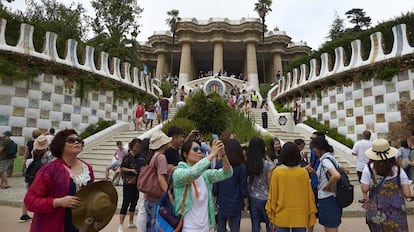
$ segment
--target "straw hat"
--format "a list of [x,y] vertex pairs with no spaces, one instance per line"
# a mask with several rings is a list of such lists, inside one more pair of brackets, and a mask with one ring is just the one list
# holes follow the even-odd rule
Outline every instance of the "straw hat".
[[94,232],[99,231],[105,227],[109,223],[113,216],[116,210],[118,198],[117,192],[113,185],[110,181],[100,181],[91,184],[83,188],[75,195],[81,199],[81,204],[79,208],[72,209],[72,222],[76,228],[83,232]]
[[33,145],[34,147],[34,149],[38,150],[42,150],[47,149],[50,143],[50,139],[49,141],[45,135],[42,135],[38,136],[35,140]]
[[164,145],[170,143],[172,139],[173,138],[169,137],[166,135],[161,131],[157,131],[152,135],[150,139],[150,143],[149,148],[153,150],[157,150],[158,149]]
[[390,146],[388,141],[384,139],[377,139],[372,142],[372,147],[368,149],[365,151],[365,155],[372,160],[386,160],[395,157],[398,152],[399,151],[395,148]]

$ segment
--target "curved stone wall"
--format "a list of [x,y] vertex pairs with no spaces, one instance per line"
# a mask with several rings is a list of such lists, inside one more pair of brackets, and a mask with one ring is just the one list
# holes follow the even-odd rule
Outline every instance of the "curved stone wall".
[[[72,128],[82,132],[88,126],[102,120],[110,120],[130,122],[132,118],[134,107],[132,100],[125,100],[115,99],[113,92],[102,89],[88,93],[81,105],[80,95],[76,85],[73,81],[65,81],[66,77],[47,74],[42,74],[32,80],[19,81],[7,78],[0,79],[0,133],[10,129],[13,133],[13,138],[19,145],[23,146],[35,128],[39,128],[45,131],[52,127],[57,129]],[[138,90],[144,91],[155,97],[159,93],[163,91],[153,83],[151,79],[141,71],[127,63],[121,64],[119,58],[114,57],[111,62],[111,68],[109,62],[109,54],[104,52],[100,53],[100,69],[96,68],[94,57],[94,47],[86,46],[86,54],[77,54],[77,41],[69,39],[67,43],[66,57],[62,58],[58,55],[56,46],[57,34],[50,32],[46,32],[43,52],[37,52],[34,48],[33,37],[34,27],[27,24],[21,24],[19,39],[16,46],[7,45],[5,37],[7,20],[0,19],[0,56],[6,53],[20,55],[30,56],[31,58],[66,66],[106,78]],[[79,63],[78,57],[85,57],[84,65]]]
[[0,131],[3,132],[10,129],[13,133],[13,138],[18,144],[23,146],[26,140],[31,138],[31,133],[35,128],[39,128],[45,131],[52,127],[58,130],[65,128],[73,128],[80,132],[90,125],[102,120],[111,120],[129,122],[131,121],[135,106],[131,100],[114,99],[113,92],[103,90],[90,92],[85,101],[81,104],[79,93],[76,89],[76,85],[68,87],[64,80],[53,75],[47,75],[43,74],[28,83],[27,81],[10,81],[6,79],[0,79]]
[[[367,129],[373,132],[373,138],[387,138],[391,123],[401,122],[401,113],[398,108],[398,102],[414,100],[414,75],[412,70],[408,69],[397,74],[389,81],[384,81],[377,78],[372,74],[363,78],[368,81],[357,81],[347,82],[340,79],[352,75],[364,75],[364,69],[371,65],[376,65],[379,69],[381,64],[397,59],[412,63],[414,52],[414,48],[409,45],[406,32],[406,25],[402,24],[393,27],[394,42],[392,50],[389,54],[384,54],[382,46],[382,34],[378,32],[371,35],[371,48],[368,59],[363,60],[361,56],[361,40],[356,40],[351,43],[352,52],[350,61],[348,65],[344,66],[344,52],[342,47],[335,49],[335,57],[332,70],[329,70],[329,57],[327,53],[321,54],[320,67],[317,71],[316,59],[311,60],[309,67],[304,64],[281,80],[271,92],[272,100],[284,99],[288,105],[293,103],[293,98],[301,93],[305,89],[313,91],[306,97],[299,98],[303,119],[311,117],[332,128],[337,128],[340,133],[355,141],[360,139],[362,132]],[[320,94],[315,93],[320,90]]]

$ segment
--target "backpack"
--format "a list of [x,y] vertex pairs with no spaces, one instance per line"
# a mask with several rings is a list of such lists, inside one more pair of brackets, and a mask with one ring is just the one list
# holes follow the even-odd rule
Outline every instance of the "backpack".
[[29,184],[30,185],[34,181],[35,177],[35,176],[37,172],[42,166],[42,164],[40,160],[33,160],[30,164],[25,170],[24,174],[25,178],[25,182]]
[[10,138],[10,143],[6,156],[7,159],[12,159],[16,158],[17,153],[18,149],[18,145],[12,140]]
[[[354,199],[354,187],[350,182],[348,177],[346,173],[336,165],[336,163],[329,157],[325,157],[331,161],[340,175],[340,179],[336,182],[336,198],[339,205],[343,208],[347,207],[347,206],[351,205]],[[328,173],[326,172],[327,179],[329,179]]]

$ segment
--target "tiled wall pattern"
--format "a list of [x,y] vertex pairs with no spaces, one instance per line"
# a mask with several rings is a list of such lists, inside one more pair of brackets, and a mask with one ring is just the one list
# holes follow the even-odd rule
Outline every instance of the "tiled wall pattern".
[[322,96],[319,100],[316,94],[301,99],[301,110],[304,121],[308,117],[315,118],[322,123],[332,128],[337,128],[339,133],[347,136],[355,141],[361,139],[361,135],[364,130],[369,130],[373,133],[371,138],[386,138],[389,131],[389,123],[401,121],[401,114],[398,109],[398,103],[402,100],[414,100],[414,74],[412,70],[407,70],[396,75],[392,81],[384,81],[377,79],[361,82],[356,82],[349,86],[338,86],[329,88],[329,90],[322,91]]
[[131,121],[134,107],[132,101],[128,100],[114,99],[113,92],[105,90],[90,92],[82,104],[75,83],[69,83],[73,88],[67,88],[64,81],[53,75],[43,74],[30,81],[11,81],[8,79],[0,79],[0,131],[12,130],[16,142],[23,145],[27,139],[31,138],[32,131],[36,128],[46,130],[52,127],[57,129],[69,128],[73,128],[81,132],[88,126],[102,120],[110,120]]

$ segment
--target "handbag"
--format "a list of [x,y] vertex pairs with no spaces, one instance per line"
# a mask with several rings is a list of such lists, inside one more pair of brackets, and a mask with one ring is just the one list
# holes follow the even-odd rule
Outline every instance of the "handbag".
[[[157,169],[151,165],[151,161],[148,165],[141,167],[137,182],[137,187],[138,191],[157,198],[161,197],[161,196],[163,192],[158,182],[158,178]],[[153,159],[155,160],[159,154],[160,153],[158,153],[154,155]]]
[[157,206],[156,212],[155,231],[158,232],[180,232],[183,224],[183,217],[185,202],[189,185],[186,186],[185,189],[182,201],[181,200],[180,214],[175,216],[174,212],[174,208],[169,197],[169,193],[171,192],[171,177],[169,184],[167,192],[163,192]]
[[126,179],[124,182],[125,185],[136,185],[137,183],[137,175],[133,175],[135,176],[131,176],[127,178]]

